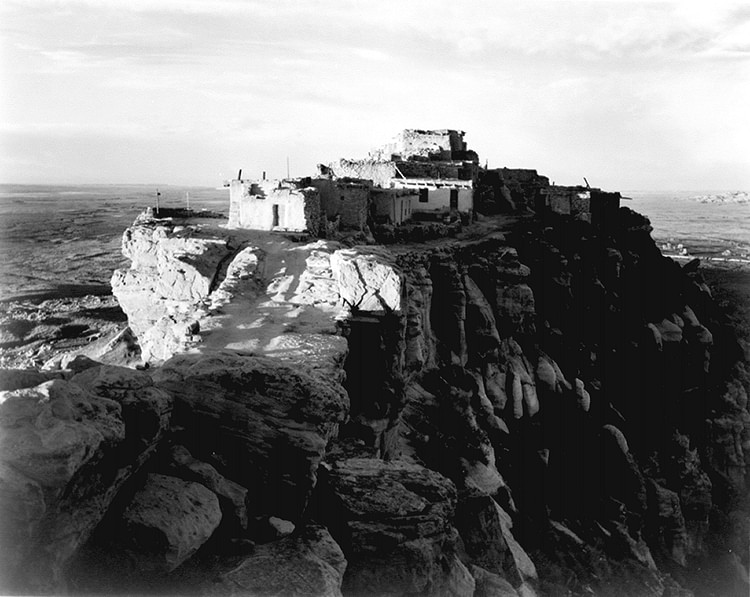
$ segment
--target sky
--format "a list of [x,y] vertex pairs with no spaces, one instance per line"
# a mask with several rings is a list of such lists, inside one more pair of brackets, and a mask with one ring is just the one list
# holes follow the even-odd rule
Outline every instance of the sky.
[[363,156],[405,128],[453,128],[466,131],[466,141],[490,167],[534,168],[558,184],[589,183],[610,190],[639,189],[750,190],[750,7],[749,3],[565,1],[323,0],[0,0],[0,183],[162,183],[217,186],[243,168],[243,177],[283,177],[288,169],[293,177],[314,174],[316,164]]

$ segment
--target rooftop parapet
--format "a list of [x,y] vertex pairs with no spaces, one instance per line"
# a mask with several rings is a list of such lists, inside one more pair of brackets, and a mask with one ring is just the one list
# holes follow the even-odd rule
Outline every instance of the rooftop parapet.
[[[462,159],[467,149],[466,143],[463,139],[464,131],[449,129],[435,129],[431,130],[413,129],[404,129],[393,141],[370,152],[370,158],[385,161],[395,159],[408,160],[414,158],[423,158],[443,160]],[[453,154],[462,154],[460,157]]]

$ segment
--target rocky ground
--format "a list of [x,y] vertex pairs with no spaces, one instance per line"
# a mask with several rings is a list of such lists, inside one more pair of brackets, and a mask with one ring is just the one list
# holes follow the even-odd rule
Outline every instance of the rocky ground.
[[744,292],[741,280],[712,297],[706,282],[714,273],[663,258],[650,236],[648,220],[625,208],[606,231],[562,217],[542,222],[531,217],[486,219],[456,236],[420,243],[349,247],[333,241],[295,242],[270,235],[230,231],[184,222],[140,220],[125,234],[124,251],[132,266],[115,274],[112,285],[150,370],[140,371],[79,358],[54,371],[4,371],[0,409],[2,540],[4,590],[24,593],[282,595],[747,595],[748,587],[747,469],[750,462],[747,355],[732,326],[743,318],[744,306],[726,315],[721,306]]
[[[126,332],[127,319],[108,286],[87,289],[61,289],[53,294],[49,293],[0,302],[0,367],[13,368],[54,366],[70,354],[82,353],[99,358],[112,349],[110,343]],[[134,345],[116,360],[120,365],[139,359]],[[97,292],[90,294],[75,295],[75,291],[82,292]]]

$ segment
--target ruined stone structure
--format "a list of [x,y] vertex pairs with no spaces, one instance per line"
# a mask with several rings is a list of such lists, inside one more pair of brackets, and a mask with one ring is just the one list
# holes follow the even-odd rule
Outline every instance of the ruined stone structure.
[[310,181],[310,185],[319,190],[321,210],[329,221],[338,219],[339,229],[348,230],[362,230],[366,227],[370,203],[370,197],[372,186],[372,181],[358,178],[347,178],[338,179],[326,178],[315,178]]
[[463,131],[448,129],[427,130],[413,129],[405,129],[396,136],[395,140],[371,152],[371,156],[386,160],[408,160],[412,158],[420,158],[435,159],[447,161],[454,159],[454,154],[467,152],[467,145],[463,138],[465,133]]
[[271,231],[306,232],[317,235],[320,223],[320,197],[318,189],[310,186],[310,178],[305,179],[249,181],[243,180],[231,180],[230,185],[230,202],[229,227]]
[[604,222],[614,220],[619,209],[621,196],[619,192],[605,192],[600,189],[580,186],[563,186],[555,185],[549,187],[542,192],[540,202],[537,211],[545,210],[553,213],[572,216],[577,219],[588,221],[596,225],[600,225]]
[[481,169],[477,181],[477,189],[475,193],[475,208],[482,210],[486,213],[492,213],[497,210],[522,210],[526,208],[533,208],[538,205],[544,191],[549,185],[549,179],[545,176],[539,175],[535,169],[520,169],[503,167],[494,169]]

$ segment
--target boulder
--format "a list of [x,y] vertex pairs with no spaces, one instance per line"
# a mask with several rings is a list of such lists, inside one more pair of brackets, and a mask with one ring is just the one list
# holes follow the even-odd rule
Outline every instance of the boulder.
[[219,351],[206,355],[187,354],[174,357],[154,374],[157,384],[175,397],[174,423],[183,429],[178,439],[194,457],[213,465],[224,475],[248,489],[249,516],[274,516],[294,522],[299,520],[316,480],[317,469],[330,439],[334,437],[348,410],[348,397],[336,379],[324,378],[300,365],[290,366],[274,358],[238,355],[229,351]]
[[[171,402],[169,396],[154,388],[150,377],[140,372],[104,366],[89,369],[67,381],[55,379],[35,387],[0,393],[0,508],[4,528],[0,549],[3,553],[1,578],[11,592],[33,593],[63,591],[68,563],[102,519],[119,490],[147,459],[167,425]],[[149,422],[143,426],[132,421],[140,411]],[[97,378],[100,383],[88,383]]]
[[134,453],[141,452],[158,441],[169,423],[173,404],[171,396],[154,386],[152,378],[146,373],[124,367],[101,365],[87,368],[73,377],[72,382],[96,395],[104,396],[114,400],[120,404],[122,411],[122,417],[125,423],[128,445]]
[[538,385],[544,389],[552,392],[559,391],[559,386],[556,373],[551,360],[547,355],[540,354],[537,362],[537,366],[535,372]]
[[589,411],[591,402],[589,392],[585,389],[584,382],[578,378],[575,378],[575,390],[577,399],[577,403],[580,409],[585,412]]
[[170,459],[165,472],[184,480],[199,483],[217,495],[222,513],[222,524],[229,527],[235,532],[241,529],[247,529],[248,519],[246,503],[247,489],[223,476],[211,465],[193,458],[185,446],[177,445],[170,449]]
[[274,533],[276,538],[280,538],[284,537],[293,533],[295,529],[295,525],[289,521],[283,520],[276,517],[270,517],[268,520],[268,524]]
[[[481,491],[473,489],[467,491],[463,491],[459,497],[456,510],[455,525],[462,539],[464,548],[472,563],[492,573],[506,577],[506,562],[510,567],[511,561],[511,556],[497,508],[495,502],[491,496]],[[512,570],[513,578],[509,579],[517,586],[521,583],[521,578]]]
[[120,525],[119,544],[133,553],[134,558],[138,560],[139,568],[145,571],[170,572],[194,554],[211,536],[221,521],[221,510],[216,495],[201,484],[186,481],[173,477],[152,473],[147,476],[146,483],[135,495],[123,513]]
[[439,474],[421,466],[400,461],[386,461],[363,458],[351,458],[331,463],[323,481],[320,498],[320,514],[349,561],[343,585],[345,593],[365,595],[420,593],[430,594],[447,583],[453,557],[455,537],[451,522],[455,508],[456,492],[453,483]]
[[661,321],[661,322],[654,324],[660,335],[663,342],[668,343],[678,343],[682,341],[683,333],[681,326],[666,318]]
[[357,247],[338,250],[330,256],[330,264],[333,276],[338,285],[338,291],[342,302],[351,309],[369,312],[382,312],[401,311],[402,307],[403,277],[396,267],[394,260],[387,251],[369,247]]
[[199,327],[200,306],[209,296],[222,263],[233,253],[228,237],[204,235],[195,227],[176,227],[164,221],[140,218],[123,233],[122,252],[131,262],[129,269],[115,270],[111,280],[113,294],[128,318],[129,325],[137,337],[145,361],[162,362],[172,355],[185,349]]
[[340,597],[342,580],[347,564],[341,549],[325,528],[315,525],[306,525],[296,534],[277,541],[258,546],[255,551],[230,571],[222,574],[212,593],[231,596],[258,595],[282,595],[292,597]]

